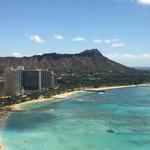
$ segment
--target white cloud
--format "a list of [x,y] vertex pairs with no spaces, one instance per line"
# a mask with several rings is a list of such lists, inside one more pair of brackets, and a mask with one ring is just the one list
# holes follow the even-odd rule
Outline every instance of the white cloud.
[[45,43],[45,41],[38,35],[31,35],[30,38],[31,40],[36,42],[39,43]]
[[64,40],[64,37],[63,36],[58,34],[59,35],[54,35],[54,38],[57,40]]
[[150,0],[137,0],[137,1],[139,4],[148,5],[150,6]]
[[110,44],[113,48],[122,47],[125,45],[124,43],[119,41],[119,39],[115,39],[117,38],[113,39],[105,39],[104,42],[106,44]]
[[122,43],[112,43],[112,46],[113,48],[122,47],[126,44]]
[[92,42],[94,43],[98,43],[96,44],[102,43],[102,40],[98,39],[97,39]]
[[22,54],[17,52],[13,52],[12,55],[15,57],[22,57],[23,55]]
[[115,0],[113,1],[120,2],[134,2],[142,5],[146,5],[150,6],[150,0]]
[[119,41],[119,39],[106,39],[103,41],[107,44],[110,44],[115,43]]
[[125,54],[119,53],[113,53],[109,54],[106,54],[106,58],[107,57],[118,62],[128,66],[150,66],[150,53],[137,54],[123,53]]
[[126,59],[124,58],[133,59],[150,59],[150,53],[138,54],[137,55],[135,54],[123,53],[125,54],[116,53],[112,53],[114,54],[107,54],[107,58],[108,57],[112,59],[117,59],[115,58],[120,59]]
[[71,40],[74,42],[85,42],[86,41],[85,38],[81,37],[76,37]]
[[106,39],[103,41],[107,44],[110,44],[112,42],[110,40]]

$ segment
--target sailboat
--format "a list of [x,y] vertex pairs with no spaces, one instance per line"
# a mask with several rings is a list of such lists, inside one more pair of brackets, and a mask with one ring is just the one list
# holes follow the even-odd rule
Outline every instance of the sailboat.
[[113,128],[112,130],[112,125],[110,120],[110,125],[108,129],[107,128],[107,132],[114,132]]

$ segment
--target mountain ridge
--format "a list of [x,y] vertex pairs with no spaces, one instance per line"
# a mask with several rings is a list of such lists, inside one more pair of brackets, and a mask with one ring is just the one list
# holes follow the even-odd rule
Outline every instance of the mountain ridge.
[[0,57],[0,65],[5,68],[10,67],[25,66],[25,68],[30,69],[40,68],[45,69],[51,69],[55,71],[105,71],[126,71],[130,69],[130,68],[111,60],[104,56],[102,54],[98,49],[89,49],[91,50],[87,50],[80,52],[82,53],[71,54],[67,54],[49,53],[40,55],[36,55],[29,57],[19,57],[21,58],[13,57]]

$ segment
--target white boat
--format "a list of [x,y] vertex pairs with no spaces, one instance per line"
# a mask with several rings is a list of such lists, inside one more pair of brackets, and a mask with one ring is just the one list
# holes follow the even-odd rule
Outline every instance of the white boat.
[[110,125],[108,129],[107,128],[107,132],[114,132],[113,128],[112,130],[112,125],[110,120]]

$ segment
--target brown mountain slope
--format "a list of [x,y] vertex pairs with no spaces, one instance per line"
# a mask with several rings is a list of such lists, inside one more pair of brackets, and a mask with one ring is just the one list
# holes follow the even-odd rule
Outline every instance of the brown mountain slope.
[[108,58],[103,56],[97,49],[93,49],[91,50],[86,50],[80,53],[76,54],[61,54],[53,53],[40,55],[36,55],[31,57],[24,57],[20,58],[12,57],[0,57],[0,66],[6,67],[10,67],[25,66],[25,68],[33,69],[34,68],[52,69],[56,71],[102,71],[125,71],[129,70],[129,68],[113,61],[108,59]]

